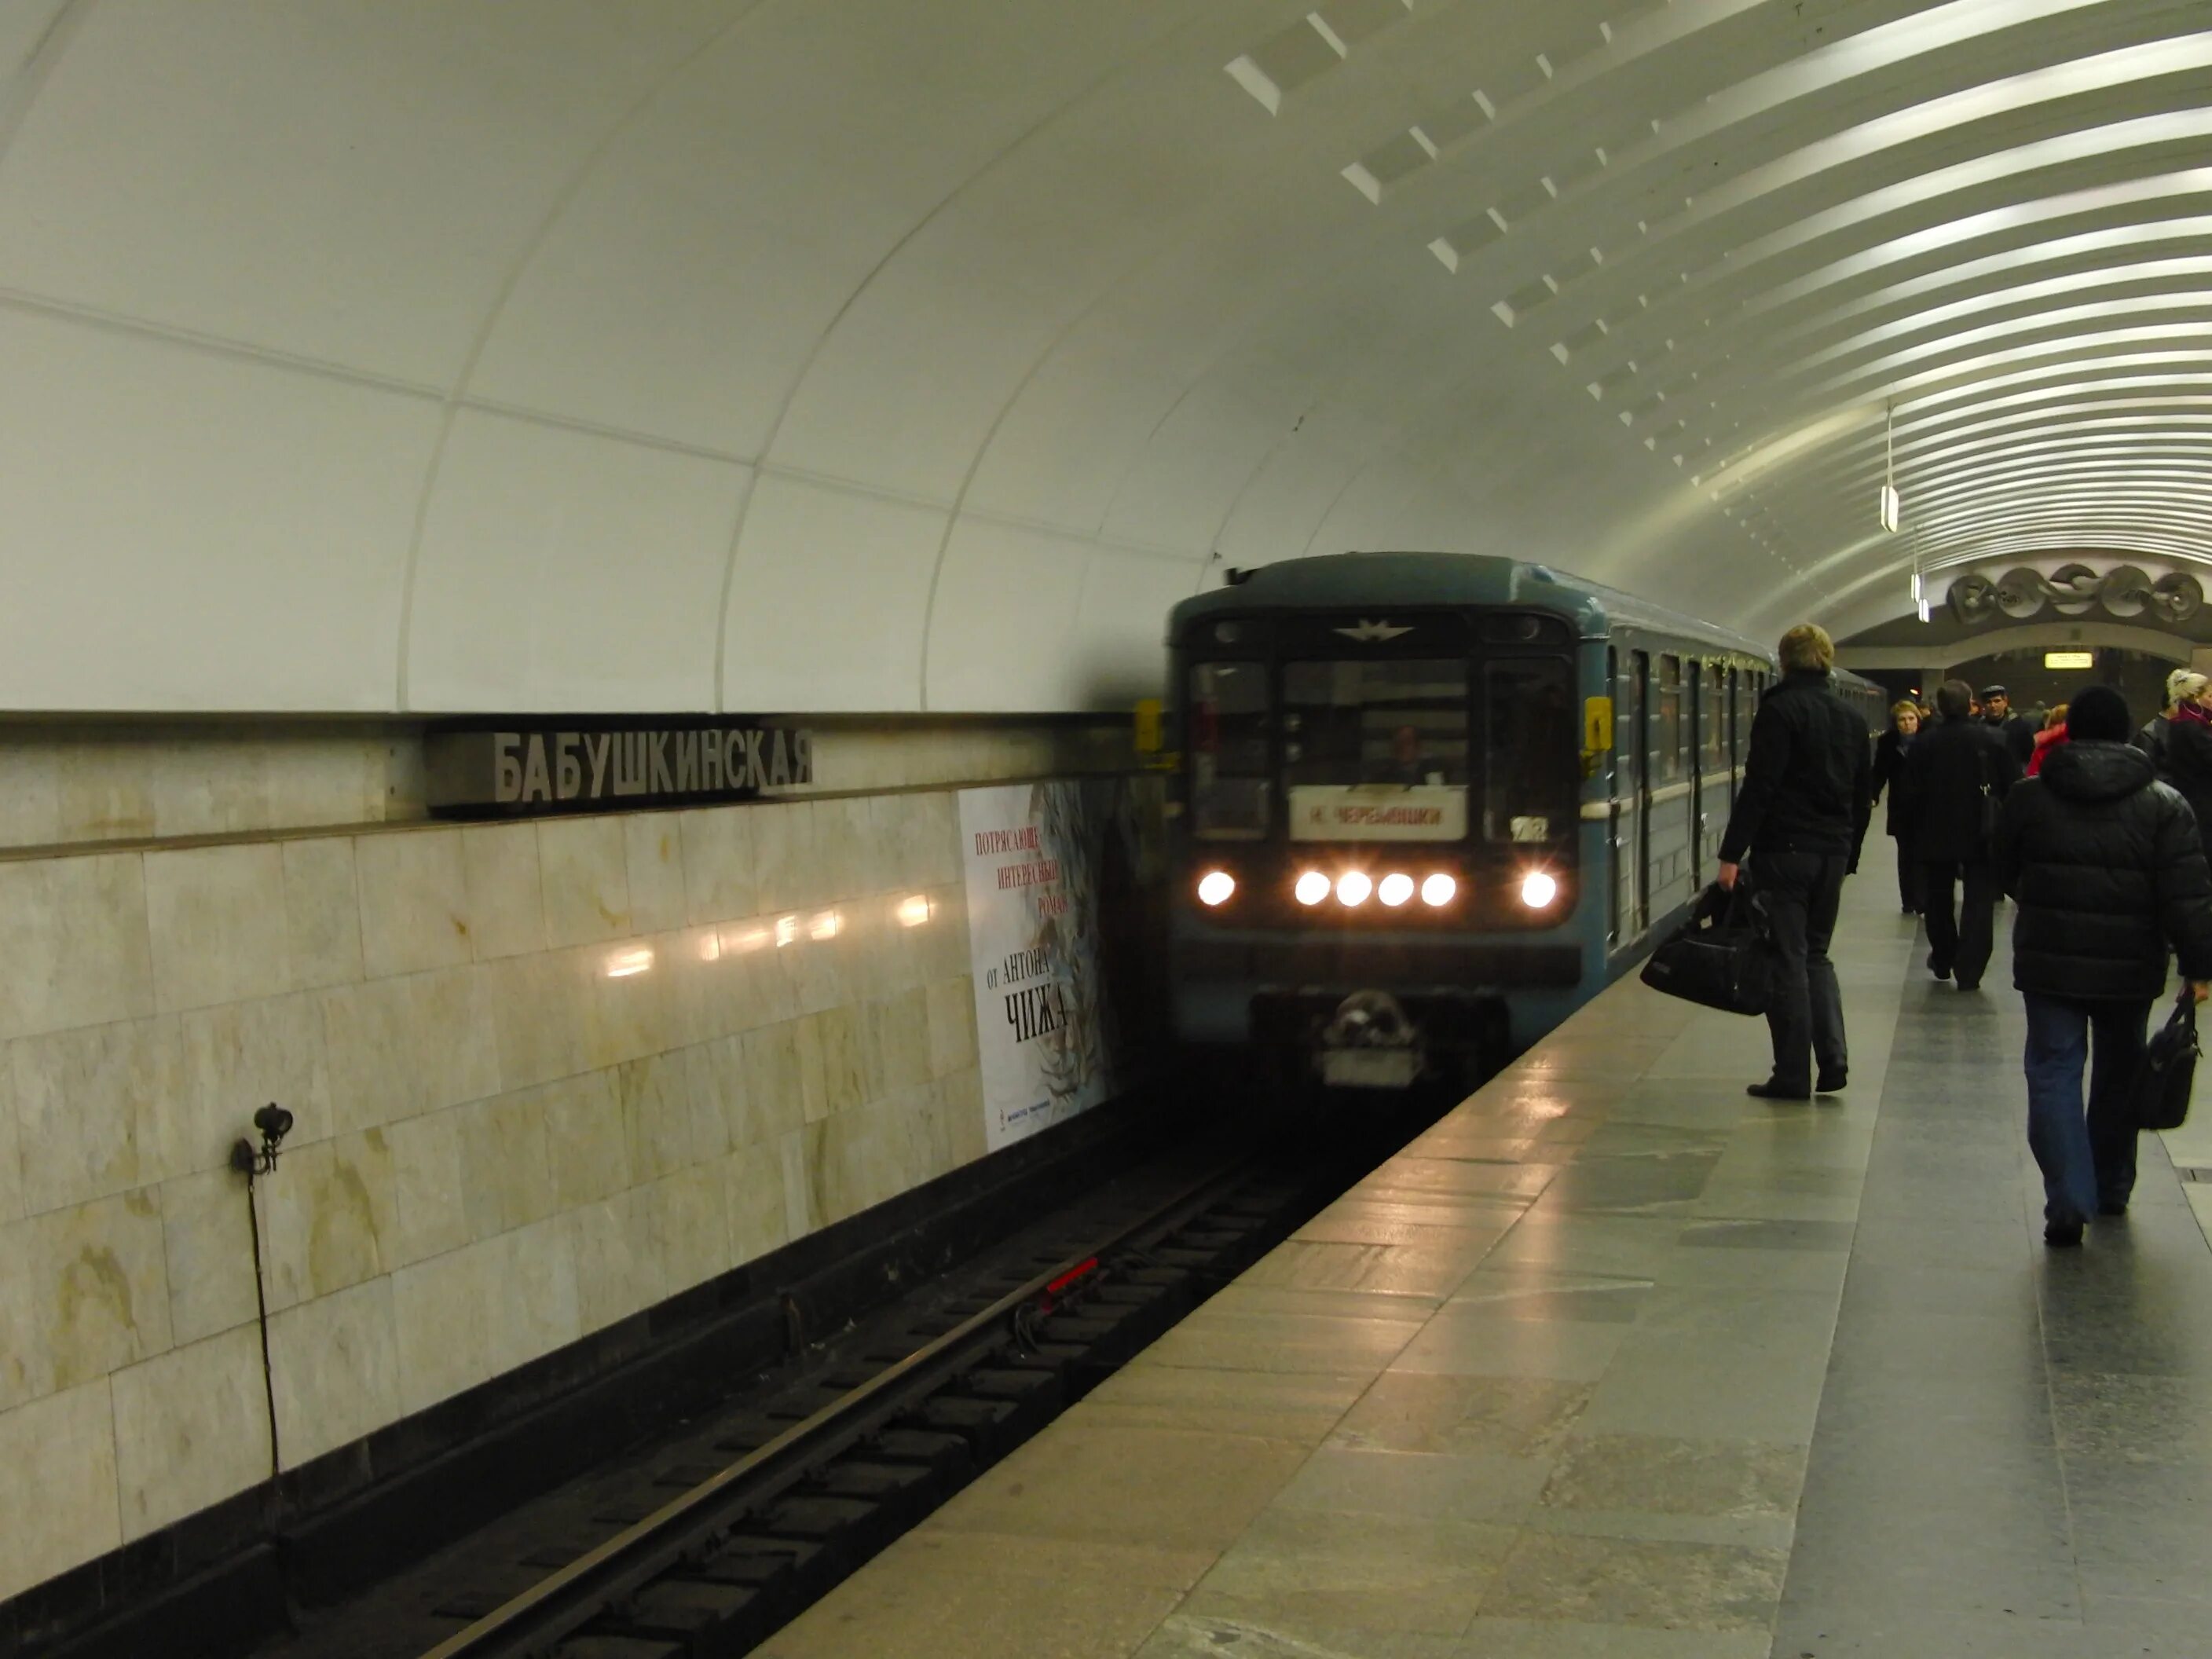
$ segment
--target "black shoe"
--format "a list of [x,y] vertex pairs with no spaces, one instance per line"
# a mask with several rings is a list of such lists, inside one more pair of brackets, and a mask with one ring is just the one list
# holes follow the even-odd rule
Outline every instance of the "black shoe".
[[1978,991],[1980,981],[1967,981],[1961,980],[1957,981],[1956,988],[1957,991],[1968,993]]
[[2058,1249],[2078,1248],[2082,1243],[2084,1228],[2081,1222],[2063,1223],[2054,1221],[2046,1223],[2044,1234],[2045,1242],[2048,1247]]
[[1746,1091],[1748,1096],[1757,1098],[1776,1100],[1806,1101],[1811,1098],[1810,1091],[1802,1088],[1792,1088],[1771,1079],[1765,1081],[1747,1086]]
[[1939,964],[1937,959],[1932,952],[1927,959],[1928,969],[1936,980],[1948,980],[1951,976],[1952,968],[1948,964]]
[[2127,1215],[2129,1207],[2127,1201],[2124,1200],[2117,1201],[2100,1201],[2098,1210],[2099,1216],[2109,1218],[2123,1218]]
[[1847,1085],[1847,1072],[1839,1070],[1832,1073],[1822,1073],[1816,1081],[1814,1092],[1822,1095],[1831,1095],[1843,1092]]

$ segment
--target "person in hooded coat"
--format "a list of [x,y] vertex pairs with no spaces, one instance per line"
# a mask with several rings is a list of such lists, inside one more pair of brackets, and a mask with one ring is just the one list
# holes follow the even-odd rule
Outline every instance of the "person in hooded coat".
[[2136,1131],[2127,1097],[2145,1047],[2148,1012],[2165,988],[2170,947],[2197,1002],[2212,988],[2212,878],[2191,811],[2178,793],[2155,779],[2149,758],[2130,745],[2126,704],[2110,687],[2092,687],[2070,704],[2068,744],[2050,750],[2039,775],[2016,786],[2004,801],[1992,854],[1996,875],[2019,904],[2013,948],[2014,985],[2025,996],[2028,1026],[2025,1055],[2029,1145],[2045,1181],[2045,1243],[2059,1248],[2078,1244],[2091,1215],[2124,1215],[2136,1179]]

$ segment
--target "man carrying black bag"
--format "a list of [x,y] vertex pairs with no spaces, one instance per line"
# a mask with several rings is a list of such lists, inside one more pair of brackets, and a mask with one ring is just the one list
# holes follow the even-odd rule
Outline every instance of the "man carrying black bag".
[[[2070,701],[2067,744],[2051,751],[2037,777],[2020,783],[2006,799],[1995,842],[1995,872],[2020,906],[2014,933],[2014,985],[2025,994],[2028,1029],[2025,1058],[2030,1146],[2046,1184],[2045,1242],[2055,1247],[2078,1246],[2090,1214],[2124,1215],[2136,1177],[2136,1126],[2130,1088],[2143,1054],[2149,1009],[2164,988],[2169,944],[2196,1002],[2212,989],[2212,878],[2191,811],[2175,790],[2156,781],[2149,758],[2131,746],[2125,702],[2110,687],[2094,687]],[[2085,1065],[2090,1069],[2086,1117],[2082,1086]]]
[[1778,648],[1784,675],[1763,696],[1751,731],[1745,778],[1720,848],[1719,884],[1733,890],[1746,854],[1768,905],[1776,979],[1766,1011],[1774,1055],[1771,1075],[1747,1091],[1759,1098],[1798,1100],[1842,1090],[1847,1082],[1847,1048],[1838,983],[1828,954],[1845,875],[1855,872],[1870,812],[1872,744],[1863,718],[1832,691],[1834,647],[1826,632],[1805,623],[1785,633]]

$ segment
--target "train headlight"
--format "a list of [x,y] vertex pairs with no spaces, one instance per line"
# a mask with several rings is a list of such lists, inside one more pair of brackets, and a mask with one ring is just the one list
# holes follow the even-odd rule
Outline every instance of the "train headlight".
[[1225,902],[1236,891],[1237,884],[1233,877],[1225,871],[1217,870],[1208,872],[1200,878],[1197,887],[1197,895],[1202,903],[1209,907],[1217,907]]
[[1558,881],[1549,874],[1540,871],[1528,872],[1522,879],[1520,893],[1522,902],[1530,908],[1540,909],[1549,907],[1557,897],[1559,890]]
[[1440,908],[1450,902],[1456,895],[1456,882],[1451,875],[1439,872],[1430,875],[1421,883],[1421,895],[1425,902],[1433,908]]
[[1364,872],[1354,871],[1346,872],[1336,881],[1335,890],[1339,902],[1347,907],[1357,907],[1369,897],[1372,890],[1372,881]]
[[1415,890],[1415,884],[1411,877],[1403,873],[1395,872],[1384,877],[1376,887],[1376,895],[1384,905],[1394,908],[1403,905],[1413,898]]
[[1330,880],[1322,872],[1310,870],[1300,874],[1294,886],[1294,895],[1299,903],[1309,907],[1319,904],[1327,898],[1331,890]]

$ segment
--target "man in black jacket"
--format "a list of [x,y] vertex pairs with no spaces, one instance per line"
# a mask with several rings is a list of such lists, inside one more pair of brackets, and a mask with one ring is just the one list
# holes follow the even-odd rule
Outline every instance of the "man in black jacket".
[[1978,699],[1983,721],[2000,737],[2022,772],[2033,754],[2035,736],[2041,724],[2011,711],[2008,689],[2000,684],[1983,687]]
[[1968,716],[1972,692],[1965,682],[1954,679],[1938,687],[1939,723],[1916,743],[1907,763],[1911,836],[1923,869],[1923,915],[1931,947],[1927,966],[1938,980],[1953,976],[1962,992],[1977,989],[1991,954],[1994,903],[1999,889],[1990,866],[1990,841],[2002,799],[2022,772],[1995,727]]
[[1779,962],[1768,1013],[1773,1056],[1772,1074],[1747,1091],[1761,1099],[1809,1099],[1816,1088],[1812,1060],[1819,1057],[1818,1091],[1830,1093],[1845,1087],[1848,1060],[1839,988],[1828,953],[1845,875],[1855,871],[1871,808],[1871,742],[1863,718],[1832,690],[1834,647],[1826,631],[1807,623],[1784,634],[1778,648],[1784,675],[1762,697],[1749,737],[1746,775],[1720,848],[1719,884],[1732,889],[1747,854],[1760,890],[1767,896]]
[[[2075,1246],[2090,1213],[2124,1214],[2136,1176],[2136,1133],[2126,1094],[2144,1048],[2149,1008],[2164,989],[2169,945],[2196,1001],[2204,1001],[2212,976],[2212,878],[2190,808],[2172,789],[2155,781],[2148,758],[2130,746],[2126,704],[2110,687],[2093,687],[2069,704],[2067,744],[2050,751],[2037,778],[2025,781],[2006,801],[1996,839],[1996,869],[2021,906],[2014,935],[2014,985],[2025,994],[2028,1026],[2026,1060],[2030,1144],[2046,1184],[2046,1243]],[[2093,1057],[2085,1121],[2082,1072]]]

